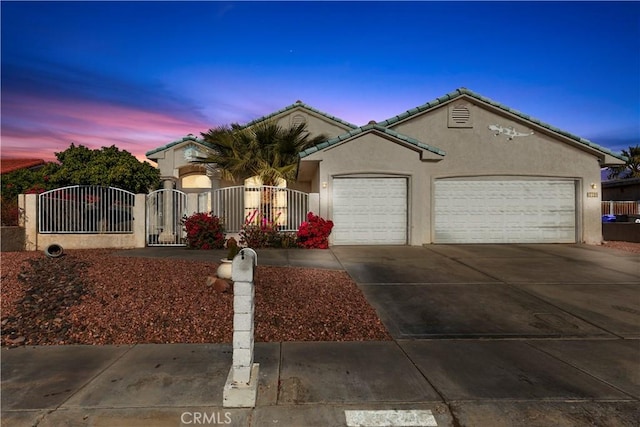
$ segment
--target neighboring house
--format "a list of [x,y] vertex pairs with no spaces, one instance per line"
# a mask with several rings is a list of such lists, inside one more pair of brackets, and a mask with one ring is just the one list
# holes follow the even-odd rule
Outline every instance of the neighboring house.
[[45,161],[41,159],[27,159],[15,158],[17,159],[9,158],[2,158],[0,161],[0,174],[6,174],[17,170],[24,169],[36,169],[40,168],[45,165]]
[[602,201],[640,201],[640,178],[625,178],[623,179],[608,180],[602,182]]
[[[328,140],[301,153],[296,189],[317,195],[320,205],[317,213],[336,223],[329,242],[335,245],[362,244],[498,243],[600,243],[602,239],[600,204],[600,169],[605,166],[623,164],[623,158],[589,141],[568,133],[463,88],[383,121],[358,127],[299,102],[250,123],[272,118],[285,126],[305,121],[311,133],[323,133],[329,136]],[[204,181],[196,189],[225,187],[232,184],[220,180],[202,166],[188,163],[195,150],[205,152],[209,148],[200,139],[189,136],[147,153],[149,159],[157,162],[167,185],[188,189],[193,181]]]

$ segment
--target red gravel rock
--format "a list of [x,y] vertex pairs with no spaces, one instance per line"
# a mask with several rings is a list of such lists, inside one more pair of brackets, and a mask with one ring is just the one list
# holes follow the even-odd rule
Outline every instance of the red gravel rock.
[[[61,258],[48,258],[39,252],[2,253],[2,346],[68,344],[196,343],[232,342],[233,293],[217,293],[205,280],[216,271],[217,263],[182,260],[116,257],[108,250],[69,251]],[[345,341],[355,340],[389,340],[390,336],[358,288],[344,271],[258,266],[256,274],[256,341],[271,342],[313,340]]]
[[634,253],[640,253],[640,243],[633,242],[611,241],[603,242],[603,246],[610,248],[615,249],[621,250]]

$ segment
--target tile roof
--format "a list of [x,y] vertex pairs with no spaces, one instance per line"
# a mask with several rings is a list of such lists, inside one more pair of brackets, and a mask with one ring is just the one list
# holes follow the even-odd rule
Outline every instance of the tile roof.
[[[259,122],[269,119],[283,113],[300,107],[315,113],[344,126],[354,129],[359,126],[345,121],[339,118],[316,109],[300,101],[295,101],[297,102],[270,114],[251,121],[243,126],[241,127],[248,127]],[[149,156],[167,149],[184,142],[190,141],[198,143],[208,147],[211,147],[205,140],[189,135],[179,140],[174,141],[149,151],[144,154],[149,158]]]
[[149,151],[144,154],[149,158],[149,156],[154,154],[168,149],[179,144],[186,142],[195,142],[203,145],[207,147],[211,146],[205,141],[190,134],[186,136],[179,140],[174,141]]
[[421,112],[432,109],[440,105],[451,101],[465,95],[519,117],[558,134],[578,142],[584,145],[624,161],[629,160],[625,157],[614,153],[610,150],[581,137],[577,136],[534,118],[519,111],[506,106],[481,95],[466,88],[462,87],[417,107],[378,123],[380,126],[390,126],[395,124]]
[[302,151],[299,155],[301,159],[313,153],[351,138],[357,135],[369,132],[376,131],[380,132],[422,149],[426,150],[441,156],[445,156],[447,154],[442,150],[440,149],[421,142],[416,139],[387,128],[377,123],[371,123],[357,128]]
[[45,164],[45,161],[43,159],[27,158],[4,158],[0,160],[0,164],[1,174],[12,172],[17,170],[31,168]]
[[288,111],[292,110],[296,108],[303,108],[317,114],[321,115],[330,120],[338,123],[342,125],[354,129],[359,127],[354,124],[348,122],[337,117],[321,111],[314,108],[306,104],[301,101],[296,101],[296,103],[292,104],[277,111],[268,115],[261,117],[250,122],[244,125],[243,127],[248,127],[252,125],[274,117]]

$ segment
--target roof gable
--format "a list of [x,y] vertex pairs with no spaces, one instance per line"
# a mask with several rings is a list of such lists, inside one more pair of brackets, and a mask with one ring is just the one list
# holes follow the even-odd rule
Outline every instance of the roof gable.
[[249,127],[257,123],[265,121],[299,108],[306,110],[343,127],[354,129],[358,128],[358,126],[341,119],[337,117],[316,109],[298,100],[295,103],[281,109],[268,115],[256,119],[244,125],[243,127]]
[[447,154],[442,150],[424,143],[414,138],[407,136],[376,123],[371,123],[354,129],[348,132],[328,140],[302,151],[299,155],[300,159],[306,157],[313,153],[344,142],[353,138],[359,137],[367,133],[376,132],[380,134],[385,135],[395,140],[404,145],[412,146],[425,151],[444,157]]
[[[344,129],[355,129],[359,126],[348,122],[329,114],[316,109],[300,101],[295,101],[297,102],[270,114],[254,120],[242,126],[242,129],[253,125],[276,117],[285,113],[294,111],[296,109],[303,109]],[[181,139],[169,143],[149,151],[145,153],[146,157],[152,160],[158,158],[157,154],[184,143],[189,142],[200,144],[207,148],[214,148],[204,140],[190,134]]]
[[212,148],[211,145],[202,139],[196,137],[190,134],[181,139],[169,143],[162,146],[149,151],[145,153],[146,157],[150,159],[158,158],[154,154],[160,153],[176,146],[182,144],[186,142],[191,142],[203,145],[203,146],[208,148]]
[[483,96],[466,88],[459,88],[451,92],[419,106],[377,123],[382,126],[393,126],[410,118],[426,111],[438,108],[462,97],[467,97],[488,105],[498,110],[506,112],[559,135],[579,143],[584,146],[595,150],[619,160],[626,161],[626,157],[614,153],[610,150],[583,138],[562,130],[549,124]]

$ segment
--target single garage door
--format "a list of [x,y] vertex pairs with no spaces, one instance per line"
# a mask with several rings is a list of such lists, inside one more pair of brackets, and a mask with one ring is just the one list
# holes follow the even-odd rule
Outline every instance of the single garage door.
[[333,244],[340,245],[407,244],[407,178],[334,178],[333,183],[333,216],[334,228],[332,232]]
[[435,243],[574,243],[576,239],[576,211],[575,182],[570,180],[484,180],[442,179],[435,182]]

